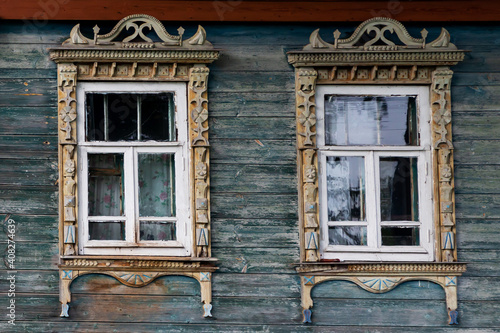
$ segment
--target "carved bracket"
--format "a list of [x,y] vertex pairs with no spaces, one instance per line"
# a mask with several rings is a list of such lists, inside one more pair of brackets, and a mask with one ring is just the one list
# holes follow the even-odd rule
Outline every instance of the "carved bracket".
[[59,295],[62,309],[60,317],[69,317],[69,304],[71,301],[71,295],[70,286],[77,277],[88,274],[101,274],[111,276],[123,284],[130,287],[142,287],[151,283],[156,279],[163,276],[187,276],[195,279],[200,283],[201,295],[201,300],[203,304],[203,317],[212,317],[211,310],[212,295],[211,284],[212,273],[217,267],[208,267],[209,271],[180,271],[176,272],[160,270],[162,271],[149,270],[137,271],[119,270],[115,269],[111,270],[87,270],[68,268],[61,268],[59,272],[60,278],[60,291]]
[[326,281],[332,281],[337,280],[353,282],[362,288],[373,293],[383,293],[388,292],[404,282],[418,280],[424,280],[433,282],[441,286],[445,290],[448,321],[449,325],[458,324],[457,299],[457,283],[458,277],[467,269],[465,264],[456,263],[452,265],[444,264],[403,264],[366,264],[310,265],[296,267],[301,275],[301,301],[303,317],[303,323],[311,323],[313,302],[311,292],[314,287]]

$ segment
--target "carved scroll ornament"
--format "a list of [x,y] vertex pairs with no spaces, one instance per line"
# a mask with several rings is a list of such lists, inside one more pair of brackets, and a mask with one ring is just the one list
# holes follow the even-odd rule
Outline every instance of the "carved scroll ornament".
[[[176,36],[169,34],[161,22],[155,18],[151,16],[143,14],[134,14],[126,17],[119,21],[109,33],[102,35],[98,35],[100,28],[96,25],[94,28],[94,35],[92,39],[84,36],[80,31],[80,25],[78,24],[71,30],[70,37],[62,44],[67,45],[89,45],[110,46],[126,48],[161,48],[167,46],[189,47],[194,48],[205,45],[211,45],[206,39],[206,33],[203,27],[199,26],[197,32],[187,40],[183,40],[184,28],[179,27]],[[161,42],[153,42],[153,40],[145,35],[145,30],[154,31]],[[132,30],[130,35],[126,37],[121,41],[116,40],[125,29],[127,31]],[[134,40],[139,39],[139,41]]]
[[[391,18],[375,17],[362,23],[353,33],[349,38],[344,39],[340,39],[341,32],[337,29],[334,33],[334,44],[330,44],[326,42],[319,36],[319,28],[313,32],[310,37],[310,44],[304,47],[304,50],[324,49],[343,49],[366,50],[374,51],[375,50],[386,50],[391,51],[405,49],[425,49],[430,50],[434,49],[447,50],[457,50],[456,46],[450,42],[450,36],[447,30],[442,28],[440,36],[435,40],[429,43],[425,43],[428,33],[426,29],[421,30],[421,38],[416,38],[412,37],[401,23]],[[386,34],[396,35],[400,42],[400,45],[386,38]]]

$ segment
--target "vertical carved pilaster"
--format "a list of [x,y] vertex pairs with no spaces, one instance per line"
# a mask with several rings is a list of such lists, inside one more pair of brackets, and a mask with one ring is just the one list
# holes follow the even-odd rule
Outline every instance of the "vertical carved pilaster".
[[315,96],[315,92],[317,73],[314,69],[305,68],[298,71],[296,80],[297,84],[296,89],[297,111],[297,123],[298,145],[299,149],[307,147],[316,147],[316,136],[315,127],[316,123]]
[[189,136],[191,141],[192,157],[192,170],[194,170],[192,197],[194,201],[195,239],[195,256],[200,257],[210,257],[210,215],[209,174],[209,165],[208,118],[207,82],[209,71],[208,67],[200,66],[196,66],[190,69],[189,93],[188,91],[189,105]]
[[438,180],[436,203],[439,213],[440,251],[440,261],[452,262],[457,260],[455,240],[455,226],[453,164],[453,146],[451,142],[451,103],[450,89],[453,72],[446,67],[442,67],[433,72],[431,92],[433,144],[434,152],[434,160],[437,165],[434,172],[437,173],[435,179]]
[[297,119],[297,143],[299,151],[299,160],[301,164],[299,169],[301,182],[301,211],[303,224],[302,239],[304,252],[303,259],[309,262],[314,262],[319,260],[319,246],[318,201],[317,164],[316,143],[316,126],[315,93],[317,73],[313,68],[302,68],[297,71],[296,83]]
[[208,67],[202,66],[197,67],[196,65],[190,69],[189,82],[189,118],[191,145],[194,146],[208,146],[208,113],[207,86],[207,82],[209,71]]
[[62,249],[62,254],[67,255],[72,255],[76,254],[76,246],[77,242],[76,233],[76,226],[77,218],[76,213],[77,187],[76,174],[77,161],[76,146],[76,119],[77,115],[76,106],[76,86],[77,66],[70,63],[62,63],[58,65],[58,120],[59,136],[60,190],[62,205],[61,215]]

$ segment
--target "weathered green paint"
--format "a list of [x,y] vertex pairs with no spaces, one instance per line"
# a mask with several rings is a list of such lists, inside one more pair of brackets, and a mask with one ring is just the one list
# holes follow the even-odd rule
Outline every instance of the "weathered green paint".
[[[57,101],[55,64],[48,58],[48,48],[60,45],[76,22],[63,23],[53,22],[35,29],[20,22],[0,22],[0,219],[9,214],[16,220],[17,316],[15,330],[4,321],[0,323],[0,331],[58,332],[63,331],[178,332],[420,332],[500,332],[498,313],[500,306],[500,183],[500,63],[498,59],[500,26],[445,26],[459,48],[471,50],[464,61],[453,69],[452,94],[456,197],[459,260],[469,262],[468,271],[459,281],[459,327],[447,327],[443,289],[431,283],[423,281],[408,282],[385,294],[371,294],[348,282],[327,282],[314,288],[313,326],[301,326],[299,278],[291,265],[299,261],[295,129],[294,70],[287,63],[285,53],[306,44],[311,31],[320,26],[325,40],[337,27],[346,34],[354,29],[354,25],[229,25],[225,23],[205,25],[209,40],[223,52],[221,59],[213,64],[209,81],[213,255],[218,258],[220,270],[213,275],[214,321],[201,318],[198,282],[184,277],[164,277],[143,288],[128,288],[109,276],[93,275],[79,277],[71,287],[73,294],[69,319],[59,319],[57,220]],[[440,25],[410,24],[410,33],[416,36],[425,25],[432,41],[439,33]],[[84,23],[82,29],[90,37],[92,24]],[[6,290],[8,281],[0,277],[0,290]],[[113,23],[99,23],[102,31],[112,27]],[[187,36],[197,28],[185,25]],[[167,26],[174,33],[178,26]],[[5,236],[0,245],[6,247]]]

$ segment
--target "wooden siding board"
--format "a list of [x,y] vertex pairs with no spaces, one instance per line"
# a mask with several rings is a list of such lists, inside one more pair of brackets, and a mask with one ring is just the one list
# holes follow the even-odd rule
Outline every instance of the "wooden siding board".
[[[23,33],[19,24],[2,22],[0,30],[0,70],[0,112],[3,121],[0,126],[0,212],[11,213],[18,224],[16,253],[21,317],[16,322],[17,331],[61,331],[69,329],[97,331],[234,332],[487,332],[500,332],[497,315],[500,292],[500,249],[498,240],[500,211],[500,180],[497,169],[500,164],[500,139],[498,131],[500,115],[500,69],[496,54],[500,45],[499,26],[464,26],[439,24],[429,27],[429,37],[439,34],[440,25],[447,27],[458,47],[473,50],[462,64],[453,69],[453,123],[459,260],[470,262],[468,270],[459,281],[459,328],[447,328],[443,291],[428,282],[409,282],[386,294],[378,295],[370,294],[350,283],[326,283],[314,289],[313,327],[301,326],[299,279],[291,265],[299,260],[298,247],[294,79],[293,69],[286,62],[285,52],[307,42],[310,32],[319,26],[325,39],[339,24],[281,25],[270,26],[211,24],[206,26],[208,39],[223,50],[223,58],[212,66],[209,81],[213,255],[218,258],[220,270],[213,275],[215,321],[202,320],[198,284],[191,279],[179,277],[161,278],[145,288],[127,288],[112,278],[100,275],[80,277],[73,285],[75,307],[71,304],[70,319],[59,319],[57,268],[57,194],[55,164],[57,160],[56,113],[56,76],[54,64],[48,59],[47,48],[60,44],[75,23],[51,23],[32,33]],[[409,30],[416,36],[425,24],[416,24]],[[342,32],[352,31],[353,26],[343,25]],[[86,23],[86,34],[91,36],[91,25]],[[0,278],[0,291],[8,283]],[[141,323],[135,323],[138,312],[143,318]],[[0,239],[0,246],[5,248],[5,239]]]

